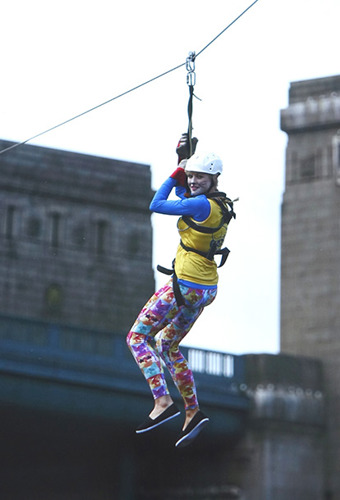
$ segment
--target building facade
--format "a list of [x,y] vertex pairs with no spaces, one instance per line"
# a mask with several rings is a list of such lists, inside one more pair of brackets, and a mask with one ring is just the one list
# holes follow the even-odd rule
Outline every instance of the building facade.
[[281,112],[281,127],[288,135],[286,155],[286,177],[282,208],[281,281],[281,352],[318,358],[323,362],[328,409],[328,427],[326,449],[326,500],[340,499],[340,305],[340,99],[340,75],[291,83],[288,107]]
[[[67,324],[124,333],[129,329],[141,307],[154,290],[154,279],[152,267],[152,229],[148,207],[152,196],[150,168],[145,165],[28,145],[22,145],[0,156],[0,312],[26,318],[51,320]],[[0,150],[13,145],[6,141],[0,141]]]

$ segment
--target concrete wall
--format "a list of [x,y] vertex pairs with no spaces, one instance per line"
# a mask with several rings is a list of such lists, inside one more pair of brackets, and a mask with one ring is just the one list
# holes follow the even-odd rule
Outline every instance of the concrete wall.
[[246,393],[251,398],[252,406],[245,435],[233,450],[233,465],[237,467],[230,477],[242,490],[244,500],[323,500],[325,491],[323,466],[325,449],[325,401],[321,363],[312,359],[283,355],[246,355],[245,359],[246,367]]
[[[23,317],[51,319],[68,324],[125,332],[129,329],[141,307],[154,290],[154,279],[152,267],[152,230],[148,206],[152,196],[150,167],[144,165],[32,146],[23,145],[0,156],[0,312]],[[1,150],[9,145],[7,141],[0,141]]]
[[325,78],[291,83],[288,108],[281,111],[281,127],[288,135],[286,158],[286,183],[282,206],[281,283],[281,348],[283,352],[320,358],[324,364],[325,380],[328,402],[328,441],[326,461],[327,481],[327,498],[337,500],[340,496],[340,360],[340,258],[340,219],[340,76]]

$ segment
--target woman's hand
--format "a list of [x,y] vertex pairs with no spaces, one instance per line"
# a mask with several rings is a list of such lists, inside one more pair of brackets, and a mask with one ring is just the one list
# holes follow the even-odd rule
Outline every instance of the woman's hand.
[[182,160],[179,166],[171,175],[171,178],[176,180],[176,186],[180,186],[185,187],[187,186],[187,180],[184,168],[186,163],[186,160]]
[[191,139],[191,147],[190,149],[189,138],[189,134],[187,133],[183,133],[177,145],[176,152],[178,156],[178,165],[184,159],[188,159],[189,157],[195,153],[196,148],[198,140],[196,137],[192,138]]

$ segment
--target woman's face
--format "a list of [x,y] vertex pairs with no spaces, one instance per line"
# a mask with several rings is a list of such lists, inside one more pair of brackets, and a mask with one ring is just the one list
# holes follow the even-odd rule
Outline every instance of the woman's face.
[[195,172],[187,171],[187,180],[190,191],[192,196],[197,196],[201,194],[206,194],[210,191],[213,186],[212,177],[210,174]]

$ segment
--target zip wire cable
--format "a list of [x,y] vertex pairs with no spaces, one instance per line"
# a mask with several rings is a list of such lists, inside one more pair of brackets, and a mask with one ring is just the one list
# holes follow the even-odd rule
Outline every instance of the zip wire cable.
[[185,65],[185,62],[175,67],[132,88],[112,98],[93,107],[70,118],[37,134],[21,142],[12,145],[0,151],[0,155],[21,145],[23,145],[49,132],[83,116],[95,110],[136,90],[176,70]]
[[196,58],[214,42],[228,29],[236,22],[249,10],[259,1],[257,0],[256,0],[251,4],[240,14],[226,27],[214,38],[196,54]]
[[188,125],[188,131],[189,157],[192,155],[192,137],[193,125],[192,120],[193,106],[193,102],[194,92],[194,86],[196,82],[195,69],[195,61],[198,55],[199,55],[211,45],[215,41],[242,16],[259,0],[256,0],[250,5],[239,15],[213,39],[196,54],[194,52],[190,52],[188,57],[186,61],[186,67],[188,72],[187,77],[187,81],[189,88],[188,115],[189,122]]
[[[124,92],[93,107],[70,118],[39,133],[21,142],[16,143],[0,151],[0,155],[5,153],[15,148],[25,144],[41,136],[83,116],[134,91],[170,73],[175,71],[180,68],[186,65],[186,62],[178,65],[173,68],[158,75]],[[252,7],[259,1],[256,0],[251,4],[242,12],[228,25],[215,37],[196,54],[195,59],[214,42],[228,29],[236,22]]]

